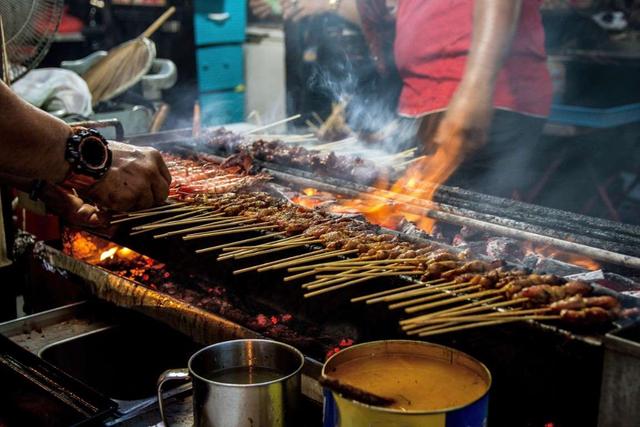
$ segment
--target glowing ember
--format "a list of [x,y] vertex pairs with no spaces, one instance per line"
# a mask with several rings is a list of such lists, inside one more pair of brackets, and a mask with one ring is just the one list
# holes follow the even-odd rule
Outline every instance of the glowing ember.
[[307,196],[315,196],[317,193],[318,195],[318,190],[314,188],[307,188],[303,190],[303,193]]
[[113,247],[101,253],[99,259],[101,262],[112,258],[117,254],[118,248],[117,247]]

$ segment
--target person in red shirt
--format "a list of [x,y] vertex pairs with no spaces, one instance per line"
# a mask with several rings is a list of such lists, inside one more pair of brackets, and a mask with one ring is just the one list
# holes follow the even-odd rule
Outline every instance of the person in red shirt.
[[445,159],[452,164],[442,166],[445,175],[458,168],[454,177],[440,176],[449,183],[505,196],[516,190],[522,193],[531,184],[532,172],[529,165],[551,104],[552,86],[546,63],[543,27],[539,9],[543,0],[348,0],[328,2],[324,0],[286,0],[283,4],[286,16],[298,17],[316,11],[319,5],[332,3],[334,12],[349,15],[354,22],[352,5],[357,5],[358,19],[369,41],[371,51],[382,74],[396,67],[403,84],[397,112],[402,116],[420,120],[419,138],[426,144],[429,152],[449,152]]

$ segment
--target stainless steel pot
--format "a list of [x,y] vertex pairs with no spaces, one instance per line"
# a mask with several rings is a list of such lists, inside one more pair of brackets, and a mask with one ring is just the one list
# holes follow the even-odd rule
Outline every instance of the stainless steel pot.
[[[247,339],[223,342],[209,346],[195,353],[188,362],[188,369],[178,369],[165,371],[158,380],[158,398],[162,420],[167,425],[162,398],[163,385],[169,380],[192,381],[194,392],[194,418],[196,427],[282,427],[294,425],[300,392],[300,372],[304,363],[304,356],[296,349],[288,345],[268,340]],[[240,384],[228,379],[219,379],[218,372],[228,372],[234,368],[243,369],[257,368],[270,370],[275,379],[247,384]]]

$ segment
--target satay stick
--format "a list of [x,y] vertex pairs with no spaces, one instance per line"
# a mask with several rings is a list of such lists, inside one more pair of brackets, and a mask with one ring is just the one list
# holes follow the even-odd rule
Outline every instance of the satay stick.
[[320,240],[312,237],[298,236],[281,239],[272,242],[257,244],[259,245],[241,246],[232,246],[224,248],[223,252],[235,251],[239,251],[253,249],[268,249],[272,248],[276,246],[282,246],[295,243],[302,241],[314,241],[319,242]]
[[317,271],[313,270],[310,270],[305,272],[290,276],[286,276],[283,280],[285,281],[283,282],[288,282],[307,277],[317,274]]
[[407,291],[415,289],[424,287],[424,284],[413,284],[410,285],[378,292],[358,297],[352,298],[350,302],[355,303],[370,300],[396,293],[403,291]]
[[303,289],[307,289],[311,290],[319,288],[328,286],[334,284],[352,280],[351,278],[345,277],[336,277],[334,278],[328,278],[318,279],[314,281],[306,283],[302,286]]
[[255,219],[247,219],[243,220],[236,220],[220,221],[209,224],[202,225],[194,227],[190,227],[185,229],[176,230],[156,235],[154,235],[154,239],[158,239],[187,234],[196,234],[193,232],[202,232],[221,229],[231,229],[239,225],[255,223]]
[[389,309],[395,309],[402,308],[415,305],[417,303],[422,303],[439,300],[446,298],[450,298],[465,292],[478,290],[483,288],[479,285],[467,286],[465,287],[452,290],[446,290],[439,293],[408,301],[404,301],[396,303],[389,305]]
[[[318,267],[338,265],[343,266],[348,266],[352,267],[373,265],[393,264],[397,264],[401,263],[406,262],[418,261],[420,259],[409,259],[377,260],[373,259],[365,260],[361,257],[355,258],[336,261],[332,262],[322,263],[301,267],[297,267],[289,269],[290,272],[304,271],[312,268],[314,269]],[[357,261],[360,259],[362,261]]]
[[[347,270],[354,268],[353,266],[344,266],[338,265],[340,266],[322,267],[316,268],[316,271],[321,272],[329,272],[333,271],[337,272]],[[390,265],[385,265],[383,269],[387,270],[415,269],[415,265],[400,265],[392,264]],[[357,269],[367,269],[373,267],[368,265],[363,265]]]
[[456,316],[438,317],[423,321],[421,325],[440,324],[450,322],[462,323],[484,321],[488,321],[506,318],[517,318],[522,317],[526,318],[539,317],[546,318],[538,320],[547,320],[546,317],[560,317],[556,315],[542,315],[539,309],[537,310],[529,310],[511,311],[477,315]]
[[264,268],[257,270],[260,271],[273,270],[285,268],[322,259],[351,254],[357,252],[357,250],[340,250],[324,254],[301,259],[293,261],[274,265]]
[[[379,270],[381,271],[377,273],[373,270],[368,272],[360,273],[356,272],[352,273],[340,273],[336,276],[346,277],[349,278],[372,277],[376,278],[377,277],[407,276],[421,274],[424,272],[420,270],[398,271],[388,271],[390,272]],[[337,275],[318,275],[317,278],[327,278],[334,277]]]
[[421,304],[416,306],[412,306],[405,309],[405,313],[413,313],[425,310],[447,305],[458,302],[467,300],[473,298],[478,298],[491,295],[501,294],[505,293],[503,289],[494,289],[475,293],[467,294],[442,301],[433,302],[425,304]]
[[283,246],[278,247],[271,249],[254,252],[250,251],[249,253],[245,253],[237,254],[233,255],[232,258],[237,259],[243,259],[262,255],[282,251],[289,250],[300,247],[309,245],[315,241],[311,241],[309,242],[304,242]]
[[440,329],[432,330],[419,333],[418,336],[423,337],[458,331],[490,326],[508,323],[518,322],[532,320],[557,320],[561,318],[561,316],[554,315],[556,316],[527,316],[488,321],[467,324]]
[[160,206],[150,208],[136,211],[121,213],[116,215],[116,217],[127,216],[134,216],[136,215],[168,209],[172,209],[176,207],[186,205],[188,202],[179,202],[175,203],[170,203]]
[[273,249],[282,248],[281,250],[289,249],[297,247],[304,246],[320,242],[319,240],[298,240],[294,241],[289,241],[281,243],[276,244],[274,241],[272,245],[266,245],[259,247],[247,247],[247,249],[236,249],[232,251],[227,251],[220,255],[219,259],[233,258],[242,255],[254,254],[259,255],[265,253]]
[[209,232],[193,234],[190,234],[183,237],[183,240],[192,240],[204,238],[214,237],[232,234],[243,233],[247,232],[256,231],[268,230],[279,227],[276,225],[264,225],[260,226],[238,227],[231,229],[227,229],[220,231]]
[[178,208],[167,210],[158,211],[141,214],[136,215],[110,221],[110,225],[115,225],[127,222],[134,221],[155,216],[164,215],[172,213],[190,212],[198,209],[197,208],[191,207],[178,207]]
[[363,277],[358,279],[354,279],[345,283],[339,284],[334,286],[321,289],[310,292],[304,294],[304,298],[309,298],[324,294],[347,287],[374,279],[376,277]]
[[411,290],[394,294],[384,296],[373,299],[367,301],[367,304],[372,304],[380,302],[391,302],[408,298],[442,292],[446,290],[453,290],[469,286],[469,283],[455,283],[447,282],[432,286],[428,286],[422,285],[420,289]]
[[[409,318],[400,321],[400,325],[407,326],[418,324],[425,319],[429,319],[450,313],[463,312],[470,309],[479,308],[478,306],[489,307],[486,309],[491,310],[491,306],[494,301],[498,301],[503,298],[499,296],[477,301],[475,301],[455,307],[437,311],[431,313]],[[513,301],[502,301],[501,304],[509,304]]]
[[132,231],[153,230],[161,228],[171,227],[179,225],[188,225],[202,223],[209,221],[211,222],[232,219],[236,219],[247,218],[245,217],[226,217],[222,214],[216,213],[211,213],[213,214],[202,217],[194,219],[192,218],[175,221],[167,222],[159,224],[154,224],[138,226],[132,228]]
[[320,249],[309,253],[303,254],[290,257],[257,265],[238,270],[233,272],[234,275],[240,274],[252,271],[258,271],[259,269],[267,267],[281,263],[284,261],[289,261],[296,260],[307,257],[313,254],[317,254],[326,253],[328,249]]
[[286,232],[276,232],[278,233],[273,233],[262,236],[260,236],[233,242],[204,248],[196,250],[196,254],[201,254],[210,252],[225,248],[231,245],[235,245],[253,242],[267,239],[272,238],[286,234]]
[[[188,217],[191,219],[201,218],[210,214],[209,212],[205,212],[198,215],[196,211],[192,213],[187,213],[170,217],[162,220],[155,221],[146,225],[151,225],[151,224],[155,225],[168,222],[175,221]],[[139,235],[145,233],[155,231],[152,229],[143,230],[135,231],[128,234],[131,236]]]

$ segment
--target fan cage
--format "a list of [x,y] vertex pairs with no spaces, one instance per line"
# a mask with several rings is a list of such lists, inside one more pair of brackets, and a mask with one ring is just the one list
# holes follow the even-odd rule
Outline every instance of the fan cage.
[[21,78],[30,70],[38,66],[48,52],[61,20],[65,0],[0,0],[0,13],[4,24],[7,53],[10,65],[9,73],[10,81],[14,82]]

